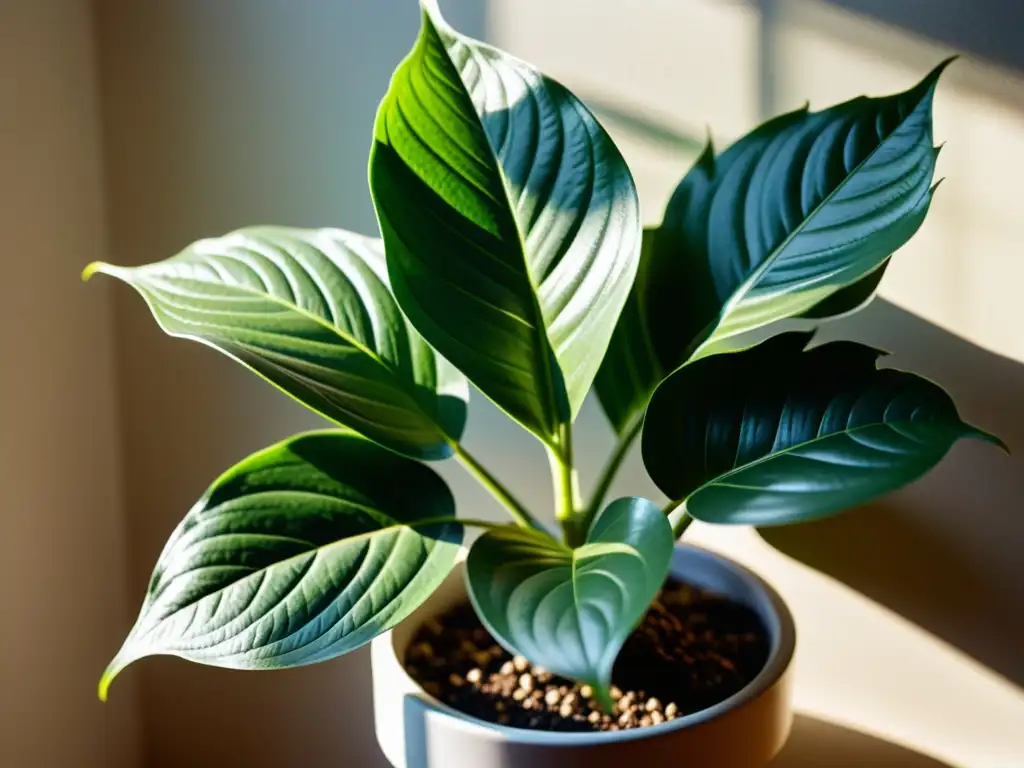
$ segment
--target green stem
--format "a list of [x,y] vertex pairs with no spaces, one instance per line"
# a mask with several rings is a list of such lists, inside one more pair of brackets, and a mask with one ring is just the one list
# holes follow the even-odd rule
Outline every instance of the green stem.
[[[448,522],[457,523],[465,526],[476,527],[492,530],[499,529],[508,528],[510,524],[484,520],[482,519],[466,519],[455,517],[450,518],[441,518],[435,521],[439,523]],[[431,520],[430,522],[436,522]]]
[[579,546],[585,541],[586,529],[583,525],[584,519],[580,512],[580,499],[577,474],[574,465],[571,425],[562,425],[559,430],[557,445],[548,449],[549,461],[552,473],[555,501],[555,517],[563,529],[566,544],[571,547]]
[[622,435],[613,453],[601,471],[596,487],[587,506],[583,519],[584,525],[588,528],[599,511],[603,502],[629,451],[640,432],[643,422],[643,413],[633,419],[633,421]]
[[663,512],[666,516],[670,516],[677,508],[683,504],[683,500],[672,500],[663,508]]
[[498,500],[506,507],[512,516],[520,526],[544,531],[544,529],[528,510],[520,503],[506,487],[460,444],[455,444],[454,449],[455,456],[466,469]]
[[672,523],[674,539],[679,539],[692,522],[693,519],[686,511],[683,500],[675,500],[666,505],[663,511],[669,518]]
[[687,513],[683,512],[676,523],[673,527],[673,535],[675,540],[679,540],[682,536],[693,520]]

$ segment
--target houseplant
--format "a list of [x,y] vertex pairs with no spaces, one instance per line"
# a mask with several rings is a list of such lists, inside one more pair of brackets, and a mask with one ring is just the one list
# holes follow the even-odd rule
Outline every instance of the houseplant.
[[[725,523],[783,523],[836,512],[911,480],[935,464],[955,439],[981,434],[962,423],[944,393],[911,374],[876,369],[877,352],[848,343],[805,350],[806,336],[785,334],[737,352],[735,341],[780,319],[842,315],[870,297],[890,255],[917,230],[929,204],[934,165],[929,109],[939,70],[906,93],[880,100],[857,100],[820,113],[796,112],[770,122],[719,155],[710,148],[682,182],[659,227],[642,234],[635,190],[626,165],[601,127],[569,92],[523,63],[452,32],[429,6],[414,52],[400,65],[378,116],[370,160],[371,187],[383,242],[333,230],[253,229],[198,243],[168,262],[135,269],[92,266],[124,279],[144,295],[164,329],[217,347],[345,429],[298,437],[248,458],[219,479],[186,517],[161,556],[138,623],[102,681],[101,692],[128,662],[151,653],[173,653],[201,662],[248,668],[283,667],[323,660],[356,647],[407,617],[451,572],[466,525],[486,528],[470,549],[465,567],[474,604],[494,636],[534,662],[588,684],[597,703],[610,709],[612,661],[659,591],[670,566],[673,542],[692,518]],[[562,543],[548,536],[532,514],[460,443],[466,417],[467,379],[542,442],[551,460]],[[592,497],[581,500],[572,453],[572,419],[595,381],[599,399],[622,440]],[[510,509],[516,525],[502,526],[456,517],[452,495],[425,462],[453,456],[464,464]],[[671,499],[667,512],[641,498],[604,503],[609,481],[643,423],[642,454],[655,484]],[[525,622],[523,590],[557,601]],[[566,619],[578,643],[557,632]]]

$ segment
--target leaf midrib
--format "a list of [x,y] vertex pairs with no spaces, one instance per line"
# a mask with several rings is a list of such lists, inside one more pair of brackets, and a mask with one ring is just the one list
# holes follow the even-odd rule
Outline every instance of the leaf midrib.
[[702,484],[683,498],[684,503],[689,501],[701,491],[726,481],[731,477],[754,468],[782,456],[786,455],[803,448],[828,439],[877,428],[884,427],[897,431],[893,425],[910,425],[916,423],[912,420],[901,419],[892,421],[880,421],[840,430],[824,435],[818,436],[778,451],[772,452],[746,464],[732,469]]
[[[530,302],[534,316],[533,331],[540,342],[534,356],[544,375],[543,390],[547,398],[547,405],[551,420],[549,427],[551,431],[544,441],[554,448],[562,449],[558,436],[561,427],[565,422],[560,415],[555,392],[555,377],[550,364],[558,365],[557,356],[547,334],[547,327],[539,300],[539,288],[535,282],[529,266],[526,246],[510,193],[510,184],[501,163],[499,156],[484,127],[482,117],[477,111],[457,65],[452,59],[439,28],[425,6],[423,12],[424,20],[431,25],[449,63],[459,80],[480,132],[490,151],[494,166],[499,176],[507,212],[512,222],[523,263],[523,271],[529,286]],[[477,57],[471,43],[466,41],[462,35],[439,19],[446,32],[454,37],[465,46],[476,62]]]
[[[212,596],[221,594],[248,578],[262,576],[270,570],[310,556],[314,559],[326,550],[336,546],[360,541],[400,529],[416,529],[433,525],[459,524],[459,518],[446,516],[403,523],[396,521],[390,525],[316,546],[258,569],[253,569],[242,577],[203,595],[199,600],[204,600]],[[162,617],[143,632],[143,636],[182,611],[192,608],[198,601],[193,601]],[[153,601],[148,599],[143,608],[143,613],[153,605]],[[176,574],[171,580],[178,578]],[[192,546],[201,542],[197,541]]]
[[[392,364],[382,358],[373,350],[322,317],[293,303],[251,287],[197,279],[163,275],[164,280],[188,280],[216,287],[225,287],[284,308],[326,329],[345,343],[369,357],[395,380],[397,389],[407,391],[416,409],[426,420],[434,424],[450,447],[458,443],[436,417],[422,406],[417,390],[419,384],[414,379],[406,380]],[[155,301],[161,301],[156,293],[159,289],[150,286],[145,266],[136,268],[122,268],[99,261],[100,270],[152,295]],[[189,337],[207,343],[222,352],[226,351],[211,340],[196,334]],[[293,399],[297,398],[270,380],[266,380]],[[436,351],[429,349],[435,357],[433,362],[436,367]],[[409,337],[410,345],[418,340]],[[133,277],[137,273],[141,275],[140,280]],[[334,421],[331,417],[321,413],[325,418]],[[242,365],[252,368],[242,361],[238,360]]]

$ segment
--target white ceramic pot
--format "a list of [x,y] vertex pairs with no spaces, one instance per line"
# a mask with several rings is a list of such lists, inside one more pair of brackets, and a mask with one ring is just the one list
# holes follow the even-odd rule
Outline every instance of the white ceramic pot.
[[789,672],[795,645],[795,631],[791,614],[775,591],[747,569],[719,555],[688,545],[677,546],[670,569],[673,575],[726,596],[753,609],[767,626],[771,641],[768,661],[758,676],[740,692],[711,708],[655,726],[616,732],[570,733],[528,730],[490,724],[463,714],[427,695],[406,672],[401,661],[419,625],[467,598],[462,562],[426,603],[398,627],[375,638],[371,646],[376,736],[384,754],[395,768],[619,768],[632,765],[713,768],[749,768],[766,764],[781,748],[789,734],[792,718]]

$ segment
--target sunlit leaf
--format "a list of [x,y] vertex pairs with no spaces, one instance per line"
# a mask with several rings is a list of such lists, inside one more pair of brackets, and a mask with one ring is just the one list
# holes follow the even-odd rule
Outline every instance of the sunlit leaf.
[[424,337],[506,412],[551,445],[580,407],[596,373],[633,280],[639,258],[640,232],[637,194],[627,166],[606,133],[580,101],[565,88],[515,57],[457,33],[442,20],[433,2],[424,2],[421,32],[413,50],[396,71],[378,113],[370,162],[370,184],[387,252],[388,267],[399,304]]
[[255,227],[196,242],[180,254],[164,261],[131,269],[96,262],[85,273],[103,272],[126,281],[143,296],[161,327],[171,335],[194,339],[224,352],[315,411],[387,447],[417,458],[434,459],[447,457],[464,430],[468,392],[466,379],[435,353],[403,317],[389,289],[380,240],[333,229],[309,230],[273,227]]
[[803,108],[767,122],[716,157],[707,156],[699,172],[711,179],[704,194],[677,195],[669,202],[663,227],[676,231],[686,250],[683,256],[705,260],[721,307],[697,355],[712,353],[721,340],[806,311],[875,270],[915,233],[929,208],[937,153],[932,137],[932,100],[944,63],[908,92],[880,98],[860,97],[815,114]]
[[266,449],[243,460],[215,482],[173,533],[156,565],[137,623],[100,682],[100,696],[104,699],[111,681],[127,664],[149,655],[168,654],[211,665],[243,669],[275,669],[315,663],[348,652],[401,621],[439,585],[454,564],[463,529],[454,518],[454,500],[445,483],[429,467],[385,450],[354,434],[337,431],[308,433]]
[[880,98],[858,98],[814,114],[805,108],[768,121],[718,155],[710,142],[673,194],[660,227],[652,234],[630,303],[640,310],[624,313],[597,382],[602,405],[620,434],[639,414],[657,382],[649,386],[652,367],[668,373],[692,358],[735,349],[735,338],[788,317],[825,318],[849,313],[863,307],[874,295],[891,255],[917,231],[930,205],[937,150],[932,143],[932,100],[944,63],[908,92]]
[[666,516],[652,502],[639,498],[622,498],[611,503],[596,517],[584,545],[574,550],[538,532],[520,528],[487,532],[472,545],[467,562],[467,579],[473,604],[488,629],[505,647],[558,674],[592,684],[610,708],[607,692],[614,662],[623,643],[644,614],[666,579],[673,546],[673,534]]

